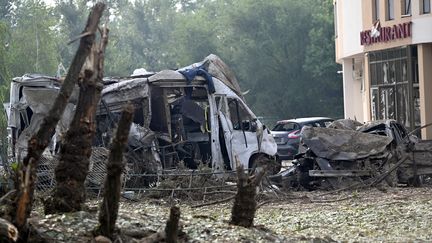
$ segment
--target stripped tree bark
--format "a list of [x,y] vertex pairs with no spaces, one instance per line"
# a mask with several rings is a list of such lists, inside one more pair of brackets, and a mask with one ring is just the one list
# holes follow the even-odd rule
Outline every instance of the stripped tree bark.
[[134,109],[134,105],[128,104],[123,111],[122,115],[117,128],[116,136],[113,140],[111,146],[109,158],[107,166],[107,175],[104,184],[104,194],[103,201],[100,206],[99,213],[99,226],[96,230],[96,235],[102,235],[114,240],[114,231],[118,213],[121,185],[121,174],[124,169],[123,152],[127,144],[130,127],[133,119]]
[[84,31],[90,33],[81,39],[79,47],[73,59],[66,77],[47,117],[44,118],[40,127],[36,134],[32,136],[28,143],[28,152],[19,170],[18,176],[19,183],[16,184],[17,190],[17,195],[13,206],[16,210],[11,211],[11,217],[14,223],[18,228],[19,232],[25,235],[26,230],[24,230],[26,223],[31,211],[33,199],[36,176],[36,170],[40,157],[50,142],[52,137],[55,132],[55,128],[62,115],[71,94],[79,76],[80,71],[89,53],[95,38],[95,34],[100,18],[105,7],[104,3],[98,3],[93,8],[88,18],[87,24]]
[[246,227],[250,227],[253,226],[253,222],[257,206],[256,198],[257,188],[263,177],[265,173],[265,168],[260,167],[259,166],[260,170],[257,169],[254,174],[250,176],[246,173],[245,173],[242,165],[237,167],[237,174],[238,178],[237,185],[238,190],[235,199],[231,214],[231,219],[230,224]]
[[56,185],[51,196],[44,203],[45,209],[45,213],[49,214],[63,212],[80,211],[85,200],[85,180],[88,174],[89,160],[92,150],[92,144],[96,129],[96,112],[103,86],[102,82],[103,76],[104,53],[108,40],[108,30],[105,26],[102,31],[102,36],[99,44],[93,44],[91,52],[84,64],[79,82],[80,89],[78,101],[75,113],[60,150],[60,156],[59,163],[55,170]]

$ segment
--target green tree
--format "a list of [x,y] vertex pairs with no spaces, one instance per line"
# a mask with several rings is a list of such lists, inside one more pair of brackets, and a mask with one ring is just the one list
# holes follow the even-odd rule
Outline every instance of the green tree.
[[10,0],[0,0],[0,21],[10,21],[11,14],[12,10],[12,1]]
[[335,62],[335,53],[333,3],[331,0],[324,1],[321,1],[316,5],[312,15],[312,20],[313,26],[309,32],[310,43],[307,47],[306,52],[307,53],[304,65],[304,70],[312,75],[313,79],[313,88],[311,91],[311,95],[320,94],[320,98],[315,104],[314,110],[320,111],[322,115],[337,117],[342,116],[343,112],[342,81],[342,77],[336,73],[341,68],[340,65]]
[[166,44],[169,40],[174,24],[174,17],[176,13],[175,1],[171,0],[164,1],[152,0],[137,0],[130,2],[128,6],[123,6],[118,9],[119,18],[111,24],[110,45],[107,51],[106,72],[110,74],[119,75],[130,74],[135,68],[145,68],[150,71],[163,69],[175,66],[175,61],[172,57],[172,53],[166,49]]
[[229,6],[224,24],[229,31],[223,45],[227,48],[223,49],[224,56],[228,56],[229,61],[238,75],[243,89],[251,91],[246,98],[258,114],[269,116],[288,117],[303,115],[307,112],[302,104],[303,99],[301,89],[310,83],[310,76],[302,70],[303,64],[306,57],[305,46],[309,44],[308,30],[311,26],[310,16],[311,12],[307,1],[296,1],[292,0],[282,1],[275,0],[263,1],[242,0],[235,2]]
[[43,1],[39,0],[29,0],[17,2],[18,5],[14,16],[16,23],[11,30],[11,40],[9,52],[9,70],[13,76],[20,76],[26,73],[32,73],[36,72],[54,75],[57,68],[59,57],[57,53],[57,46],[55,26],[57,21],[51,8],[47,7]]
[[57,19],[60,20],[57,27],[58,28],[57,33],[59,43],[58,46],[58,52],[60,56],[62,64],[66,67],[69,66],[75,52],[78,46],[79,40],[67,45],[67,43],[77,37],[81,32],[84,25],[85,27],[86,18],[88,14],[88,7],[86,6],[87,2],[86,0],[57,0],[54,10],[54,14]]
[[10,20],[12,7],[12,4],[10,0],[0,0],[0,85],[4,85],[10,78],[7,61],[8,50],[10,38],[10,28],[11,24]]
[[9,69],[8,71],[7,65],[8,67],[7,61],[7,57],[8,53],[7,50],[9,45],[8,41],[9,31],[7,25],[2,21],[0,21],[0,86],[2,86],[7,83],[7,82],[10,78]]
[[211,53],[218,54],[219,49],[218,44],[219,39],[218,37],[220,25],[217,20],[218,19],[217,10],[217,3],[209,1],[207,2],[201,2],[202,6],[196,3],[191,7],[185,8],[181,14],[177,14],[175,24],[167,48],[172,53],[177,63],[177,66],[183,66],[200,61]]

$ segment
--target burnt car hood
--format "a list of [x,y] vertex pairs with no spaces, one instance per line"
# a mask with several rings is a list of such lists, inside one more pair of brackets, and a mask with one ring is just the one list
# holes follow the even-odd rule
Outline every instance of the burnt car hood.
[[388,137],[364,133],[352,130],[345,130],[328,128],[314,127],[303,127],[301,134],[302,142],[314,152],[316,156],[332,160],[352,160],[363,159],[372,156],[377,156],[386,151],[386,147],[392,142],[392,139]]

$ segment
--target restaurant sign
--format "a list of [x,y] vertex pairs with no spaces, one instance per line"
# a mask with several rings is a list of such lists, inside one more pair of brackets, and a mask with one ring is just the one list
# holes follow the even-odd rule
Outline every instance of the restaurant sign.
[[403,39],[409,37],[411,37],[412,33],[411,29],[412,25],[412,21],[404,23],[386,27],[381,27],[379,21],[372,26],[371,30],[360,31],[360,37],[361,45],[371,45],[375,43],[381,43],[390,41],[398,39]]

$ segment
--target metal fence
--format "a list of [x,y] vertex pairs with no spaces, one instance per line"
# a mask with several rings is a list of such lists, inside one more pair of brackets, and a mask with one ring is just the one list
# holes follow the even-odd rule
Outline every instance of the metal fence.
[[[205,195],[212,193],[219,190],[226,190],[235,189],[235,171],[212,172],[210,168],[201,168],[197,170],[193,170],[185,168],[162,170],[157,173],[137,173],[130,164],[127,163],[122,177],[122,191],[136,195],[152,195],[178,197],[186,196],[190,198],[192,193],[203,195],[204,198],[199,198],[195,195],[195,199],[205,199]],[[103,147],[94,147],[90,161],[89,171],[85,182],[87,190],[93,194],[99,197],[103,191],[103,186],[107,171],[106,166],[109,151]],[[51,157],[43,156],[40,161],[37,171],[37,191],[44,192],[51,190],[56,185],[55,176],[55,168],[58,163],[58,156]]]

